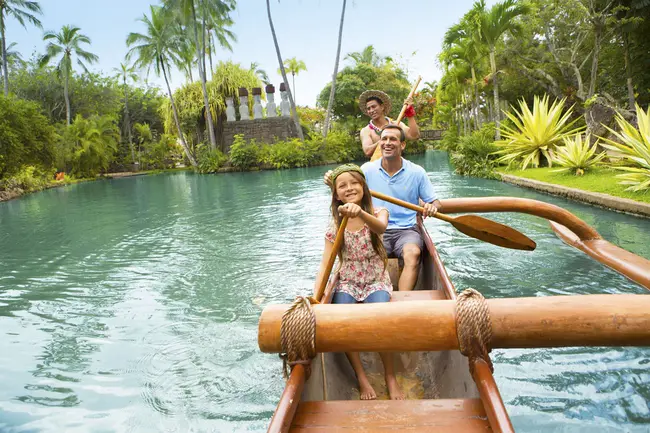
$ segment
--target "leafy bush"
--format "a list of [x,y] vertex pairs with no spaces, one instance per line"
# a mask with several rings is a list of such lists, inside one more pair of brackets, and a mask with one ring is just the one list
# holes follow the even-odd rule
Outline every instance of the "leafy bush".
[[233,166],[242,169],[248,169],[259,164],[260,160],[260,147],[254,140],[246,141],[243,135],[238,134],[234,136],[234,141],[230,149],[230,161]]
[[576,175],[583,175],[585,171],[600,164],[602,160],[606,155],[605,152],[596,155],[597,145],[590,146],[590,136],[588,133],[583,141],[582,134],[576,134],[573,138],[563,138],[565,146],[557,148],[557,152],[553,156],[553,161],[564,168],[552,171],[558,172],[563,171],[574,170]]
[[55,157],[55,146],[57,138],[56,129],[51,125],[46,117],[41,113],[40,108],[36,103],[26,101],[11,97],[0,96],[0,178],[11,176],[20,171],[23,165],[52,167]]
[[496,178],[493,171],[496,165],[494,153],[497,149],[494,140],[494,123],[483,124],[481,129],[470,134],[460,138],[456,151],[452,154],[451,159],[457,173],[463,175],[490,178]]
[[322,161],[321,140],[309,140],[302,142],[298,139],[291,139],[286,141],[278,141],[264,149],[264,163],[270,164],[277,169],[309,166]]
[[54,177],[54,169],[48,169],[46,170],[32,165],[26,165],[28,166],[23,166],[11,177],[4,179],[0,182],[0,189],[10,190],[21,189],[26,192],[38,191],[44,189]]
[[446,150],[450,152],[454,152],[457,148],[459,143],[459,137],[457,129],[453,124],[449,129],[443,132],[442,137],[439,143],[438,148],[442,150]]
[[324,160],[334,162],[345,162],[354,160],[365,159],[360,142],[356,141],[349,131],[339,126],[335,126],[328,134],[324,146]]
[[[144,153],[140,156],[143,168],[148,169],[158,169],[173,168],[177,161],[182,161],[183,153],[182,147],[177,142],[176,138],[167,134],[163,134],[157,142],[152,141],[145,143]],[[223,161],[220,166],[227,161],[227,157],[220,152]],[[200,160],[200,152],[199,157]]]
[[199,146],[197,171],[200,173],[215,173],[228,161],[228,157],[218,149],[212,150],[210,149],[209,145],[203,144]]
[[601,137],[607,144],[602,144],[605,148],[622,153],[623,160],[630,166],[618,166],[615,168],[628,172],[616,176],[622,180],[620,184],[629,186],[626,190],[637,192],[650,189],[650,106],[646,112],[637,103],[636,108],[638,119],[638,129],[625,120],[619,113],[616,118],[620,133],[607,128],[621,143]]
[[573,107],[569,108],[562,116],[565,100],[555,101],[549,108],[549,99],[546,95],[540,99],[538,95],[534,97],[533,111],[531,112],[524,99],[520,100],[520,111],[514,110],[514,114],[509,112],[505,114],[513,124],[513,128],[504,123],[501,127],[502,140],[495,143],[500,148],[496,153],[502,155],[497,161],[509,163],[520,162],[523,170],[530,165],[536,167],[540,166],[540,158],[543,154],[550,166],[552,162],[551,154],[554,152],[556,145],[562,142],[563,138],[572,136],[581,131],[584,127],[573,127],[578,119],[570,121]]

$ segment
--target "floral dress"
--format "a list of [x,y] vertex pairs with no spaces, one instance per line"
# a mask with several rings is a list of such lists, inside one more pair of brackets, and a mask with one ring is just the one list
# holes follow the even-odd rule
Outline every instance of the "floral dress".
[[[356,301],[362,302],[371,294],[382,289],[389,292],[393,290],[389,275],[382,260],[373,248],[371,240],[371,232],[368,226],[364,224],[363,228],[357,231],[345,230],[345,248],[343,252],[343,262],[339,271],[339,280],[337,286],[334,288],[335,292],[344,292],[354,297]],[[325,236],[326,240],[333,243],[336,237],[337,227],[332,224],[327,230]],[[380,212],[383,208],[376,208],[375,217]]]

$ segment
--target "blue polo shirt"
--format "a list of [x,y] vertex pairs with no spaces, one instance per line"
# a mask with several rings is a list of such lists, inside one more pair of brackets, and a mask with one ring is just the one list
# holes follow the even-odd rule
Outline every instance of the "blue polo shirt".
[[[433,186],[424,169],[420,166],[402,158],[402,168],[391,177],[381,166],[382,158],[374,161],[363,164],[361,168],[365,175],[369,189],[418,205],[420,199],[428,203],[432,202],[437,198]],[[412,227],[416,224],[417,213],[413,211],[373,197],[373,205],[388,208],[389,214],[388,229],[403,229]]]

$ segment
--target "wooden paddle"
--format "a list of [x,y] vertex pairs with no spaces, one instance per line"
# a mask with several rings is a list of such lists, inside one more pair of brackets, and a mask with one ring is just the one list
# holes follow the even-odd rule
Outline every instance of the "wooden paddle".
[[[394,123],[398,125],[401,121],[404,115],[407,108],[406,99],[401,110],[397,119]],[[370,161],[373,161],[381,157],[381,151],[379,143],[375,149],[371,157]],[[412,98],[421,80],[421,76],[418,77],[409,94],[407,98]]]
[[[522,233],[508,226],[493,221],[477,215],[464,215],[457,217],[453,217],[438,212],[434,217],[450,223],[459,231],[471,237],[499,246],[507,248],[533,251],[536,247],[536,243],[532,240]],[[417,212],[424,213],[424,208],[420,206],[371,190],[371,195],[379,199],[413,210]]]
[[344,216],[342,220],[338,229],[333,247],[324,272],[320,281],[317,292],[315,294],[314,299],[319,302],[320,302],[326,287],[328,279],[334,265],[338,250],[340,249],[344,239],[343,233],[344,233],[348,220],[348,216]]

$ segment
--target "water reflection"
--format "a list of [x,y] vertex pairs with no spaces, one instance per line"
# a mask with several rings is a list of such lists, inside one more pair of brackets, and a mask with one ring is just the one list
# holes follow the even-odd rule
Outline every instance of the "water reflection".
[[[262,308],[269,303],[286,302],[311,290],[323,247],[323,235],[328,216],[329,193],[321,181],[325,166],[307,169],[205,176],[184,173],[89,183],[51,190],[0,205],[0,333],[0,431],[66,432],[113,431],[264,431],[283,387],[278,357],[259,353],[256,342],[257,321]],[[647,431],[650,424],[647,367],[649,350],[635,348],[574,349],[495,351],[496,377],[518,431]],[[435,219],[426,223],[458,288],[475,287],[490,297],[544,296],[585,293],[644,293],[642,289],[559,241],[544,220],[527,215],[489,214],[491,218],[521,229],[538,243],[537,251],[524,253],[478,243]],[[597,228],[606,238],[633,252],[650,257],[648,220],[608,212],[496,182],[454,176],[444,153],[431,152],[416,161],[427,168],[440,197],[512,195],[539,199],[566,207]]]

